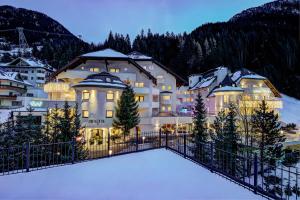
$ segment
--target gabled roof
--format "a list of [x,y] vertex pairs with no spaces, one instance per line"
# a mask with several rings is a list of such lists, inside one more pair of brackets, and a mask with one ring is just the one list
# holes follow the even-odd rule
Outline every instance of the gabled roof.
[[133,65],[140,70],[140,72],[145,74],[149,79],[151,79],[154,84],[156,84],[156,78],[153,76],[146,70],[132,59],[129,57],[121,53],[111,49],[106,49],[100,51],[92,52],[85,54],[81,55],[77,57],[71,61],[69,63],[59,70],[52,74],[50,79],[52,79],[60,73],[69,69],[73,69],[77,67],[79,65],[86,62],[88,60],[105,60],[106,64],[109,60],[114,60],[129,61],[127,62]]
[[21,76],[18,72],[6,72],[0,68],[0,80],[5,80],[12,81],[18,83],[20,83],[26,85],[31,86],[31,84],[23,80]]
[[137,51],[134,51],[128,54],[128,56],[132,59],[136,61],[150,61],[154,63],[169,73],[173,75],[176,79],[177,80],[181,83],[183,84],[187,84],[187,81],[183,78],[174,72],[170,69],[154,59],[153,58],[143,54]]
[[216,77],[214,76],[210,77],[209,77],[202,79],[193,86],[189,89],[191,90],[194,90],[203,88],[208,87],[216,80]]
[[273,93],[275,97],[281,97],[280,93],[279,92],[275,87],[267,78],[257,74],[247,69],[243,68],[241,70],[237,71],[236,72],[232,74],[231,79],[236,83],[243,79],[249,79],[260,80],[264,81],[265,84],[270,88]]
[[[11,67],[22,66],[26,67],[27,66],[35,68],[44,68],[51,71],[55,71],[55,69],[51,66],[49,64],[45,63],[40,60],[36,58],[31,57],[31,58],[18,57],[12,61],[3,65],[3,67]],[[19,65],[20,61],[21,62],[25,63],[25,65]]]
[[152,57],[147,56],[137,51],[134,51],[130,53],[129,52],[128,56],[133,59],[136,60],[152,60]]
[[87,57],[104,58],[130,58],[127,55],[123,54],[122,53],[109,48],[106,49],[97,51],[84,54],[79,57]]

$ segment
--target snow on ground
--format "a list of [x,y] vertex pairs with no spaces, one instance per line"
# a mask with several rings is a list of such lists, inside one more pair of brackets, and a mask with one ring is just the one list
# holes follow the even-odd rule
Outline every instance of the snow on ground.
[[300,128],[300,100],[297,99],[292,97],[286,96],[288,95],[280,94],[282,95],[283,107],[283,108],[280,113],[281,113],[281,120],[286,123],[294,123],[298,125]]
[[171,152],[164,149],[160,149],[108,158],[87,162],[25,173],[5,176],[0,177],[0,200],[17,199],[28,199],[32,200],[39,199],[99,199],[144,199],[170,199],[174,200],[189,199],[199,200],[202,199],[244,199],[264,199],[260,196],[256,195],[252,192],[213,173],[206,169]]

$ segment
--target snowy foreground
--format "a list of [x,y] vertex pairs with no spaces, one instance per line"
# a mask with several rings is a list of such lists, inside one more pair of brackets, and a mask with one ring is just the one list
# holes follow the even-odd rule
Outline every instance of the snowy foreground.
[[25,173],[5,176],[0,177],[0,200],[15,199],[27,199],[34,200],[49,199],[53,200],[62,199],[103,199],[107,200],[112,199],[164,199],[180,200],[183,199],[195,200],[204,199],[244,199],[264,199],[260,196],[256,195],[252,192],[213,173],[206,169],[171,152],[164,149],[160,149],[108,158],[87,162]]
[[287,95],[282,94],[283,108],[280,112],[281,116],[281,120],[286,123],[293,123],[298,124],[296,125],[300,127],[300,100],[297,99],[292,97],[287,96]]

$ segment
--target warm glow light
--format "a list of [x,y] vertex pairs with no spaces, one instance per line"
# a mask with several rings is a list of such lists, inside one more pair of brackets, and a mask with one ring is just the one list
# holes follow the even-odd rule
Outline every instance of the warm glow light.
[[52,83],[48,83],[44,85],[44,91],[48,93],[51,92],[69,92],[70,88],[70,86],[66,83],[62,83],[50,82]]
[[111,150],[109,150],[109,155],[112,155],[113,151]]

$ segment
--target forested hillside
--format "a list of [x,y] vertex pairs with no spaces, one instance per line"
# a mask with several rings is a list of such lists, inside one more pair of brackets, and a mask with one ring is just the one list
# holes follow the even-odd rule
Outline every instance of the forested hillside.
[[[20,26],[31,29],[68,34],[71,36],[44,35],[46,34],[24,32],[30,45],[39,44],[43,46],[42,50],[33,49],[33,55],[47,61],[56,68],[60,68],[76,56],[82,53],[109,47],[125,53],[132,51],[138,51],[153,57],[185,78],[190,74],[202,72],[220,65],[224,65],[232,69],[237,69],[243,67],[247,68],[267,77],[271,80],[280,91],[292,96],[300,98],[300,64],[299,59],[300,55],[299,16],[299,0],[279,0],[254,8],[248,9],[232,17],[228,22],[212,23],[208,23],[200,26],[190,33],[184,33],[177,35],[170,32],[163,34],[152,33],[150,29],[146,31],[142,30],[131,43],[129,36],[124,34],[110,33],[108,37],[103,44],[87,44],[73,35],[60,24],[46,15],[33,11],[5,6],[0,7],[0,29],[12,28]],[[4,35],[13,41],[8,35]],[[0,38],[4,34],[0,33]]]

